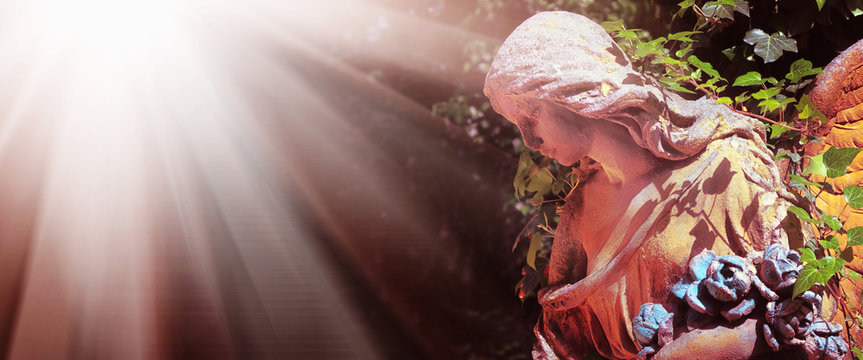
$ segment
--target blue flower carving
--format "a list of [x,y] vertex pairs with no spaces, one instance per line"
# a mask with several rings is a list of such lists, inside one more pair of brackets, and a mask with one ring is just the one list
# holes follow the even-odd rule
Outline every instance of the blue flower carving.
[[673,313],[668,313],[660,304],[647,303],[640,306],[639,313],[633,320],[633,334],[635,339],[642,348],[638,355],[638,359],[645,359],[650,355],[654,354],[659,348],[673,340]]

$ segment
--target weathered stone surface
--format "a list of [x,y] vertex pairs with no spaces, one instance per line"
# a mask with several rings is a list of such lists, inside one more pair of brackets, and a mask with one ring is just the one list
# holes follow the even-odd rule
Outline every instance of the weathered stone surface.
[[[816,86],[807,95],[826,116],[831,119],[844,110],[852,109],[863,102],[863,68],[859,65],[863,64],[863,39],[844,51],[826,66],[816,79]],[[853,115],[847,113],[837,119],[839,123],[851,122],[844,119],[848,115]],[[860,111],[854,109],[855,113]]]
[[[607,358],[635,358],[643,348],[633,336],[633,322],[642,304],[653,303],[671,311],[681,304],[672,287],[689,274],[689,260],[706,249],[730,262],[743,258],[748,262],[774,243],[787,248],[786,209],[793,197],[786,189],[763,139],[765,130],[758,121],[738,114],[708,99],[689,101],[664,90],[632,69],[629,60],[600,26],[577,14],[547,11],[528,19],[505,40],[487,76],[485,91],[495,110],[519,126],[527,145],[568,165],[587,156],[597,161],[603,168],[566,199],[549,262],[549,286],[539,294],[543,312],[535,330],[538,339],[533,356],[537,359],[579,359],[594,349]],[[675,349],[709,349],[715,357],[744,358],[767,348],[752,318],[741,325],[688,330],[683,316],[675,319],[675,338],[691,342],[690,346],[673,341],[668,346]],[[677,358],[683,354],[662,348],[656,357]],[[736,278],[723,275],[715,281],[743,286]],[[735,308],[732,317],[747,311]]]

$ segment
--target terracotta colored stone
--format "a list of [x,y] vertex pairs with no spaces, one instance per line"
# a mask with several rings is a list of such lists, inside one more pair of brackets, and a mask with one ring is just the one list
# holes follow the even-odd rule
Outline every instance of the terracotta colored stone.
[[680,336],[677,341],[671,343],[656,354],[653,360],[685,359],[698,359],[707,358],[707,356],[700,356],[695,354],[716,354],[716,349],[725,349],[720,359],[749,359],[755,355],[769,351],[765,342],[759,335],[758,329],[761,325],[758,319],[749,319],[741,324],[732,327],[719,325],[711,329],[699,329]]
[[828,118],[835,118],[840,111],[853,108],[859,104],[863,103],[863,70],[860,66],[863,62],[863,39],[844,51],[826,66],[816,79],[816,86],[807,95]]

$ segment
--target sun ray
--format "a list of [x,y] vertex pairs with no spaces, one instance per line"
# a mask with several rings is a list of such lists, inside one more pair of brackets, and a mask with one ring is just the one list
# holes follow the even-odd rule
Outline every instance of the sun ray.
[[[26,200],[29,217],[20,228],[0,229],[0,234],[29,234],[19,241],[0,240],[1,262],[0,291],[11,290],[0,302],[0,320],[10,323],[0,346],[10,359],[68,358],[151,359],[182,358],[383,358],[387,352],[359,304],[346,296],[350,288],[370,284],[385,293],[393,287],[367,257],[373,245],[390,254],[404,250],[428,263],[449,259],[446,268],[456,271],[447,250],[458,245],[438,232],[433,208],[419,201],[411,170],[438,171],[452,181],[472,184],[480,180],[478,172],[451,152],[438,153],[448,129],[425,106],[372,79],[339,55],[351,36],[369,36],[370,48],[356,50],[372,62],[433,77],[458,73],[460,53],[450,44],[476,35],[446,24],[415,18],[367,1],[305,2],[255,1],[31,0],[5,2],[15,13],[1,15],[0,36],[0,80],[0,161],[26,152],[39,162],[19,167],[26,178],[0,181],[4,189],[24,189],[24,200],[1,194],[0,199],[11,199],[0,210]],[[423,29],[428,39],[403,47],[408,35],[381,36],[369,33],[369,24],[384,32],[389,25]],[[416,311],[406,294],[393,294],[392,310],[402,321]],[[368,92],[368,104],[344,105],[356,89]],[[347,261],[361,283],[346,283],[342,261]],[[412,328],[410,338],[422,342],[422,328]],[[341,243],[321,244],[322,236],[332,236]],[[375,119],[360,119],[355,111],[369,114]],[[333,260],[331,251],[349,256]],[[194,356],[184,352],[186,347],[197,349]],[[446,187],[443,176],[435,186]]]

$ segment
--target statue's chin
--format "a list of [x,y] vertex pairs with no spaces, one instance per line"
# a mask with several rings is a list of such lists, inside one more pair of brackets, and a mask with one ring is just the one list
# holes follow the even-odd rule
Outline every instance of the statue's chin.
[[549,157],[554,159],[559,163],[564,166],[569,166],[573,165],[575,161],[572,161],[569,159],[561,157],[556,154],[552,152],[551,154],[547,155]]
[[557,159],[557,160],[561,165],[566,166],[571,166],[577,161],[571,160]]
[[555,151],[552,151],[548,156],[547,154],[548,157],[553,158],[558,161],[561,165],[566,166],[571,166],[577,162],[580,158],[581,157],[577,158],[572,156],[562,156],[558,155]]

